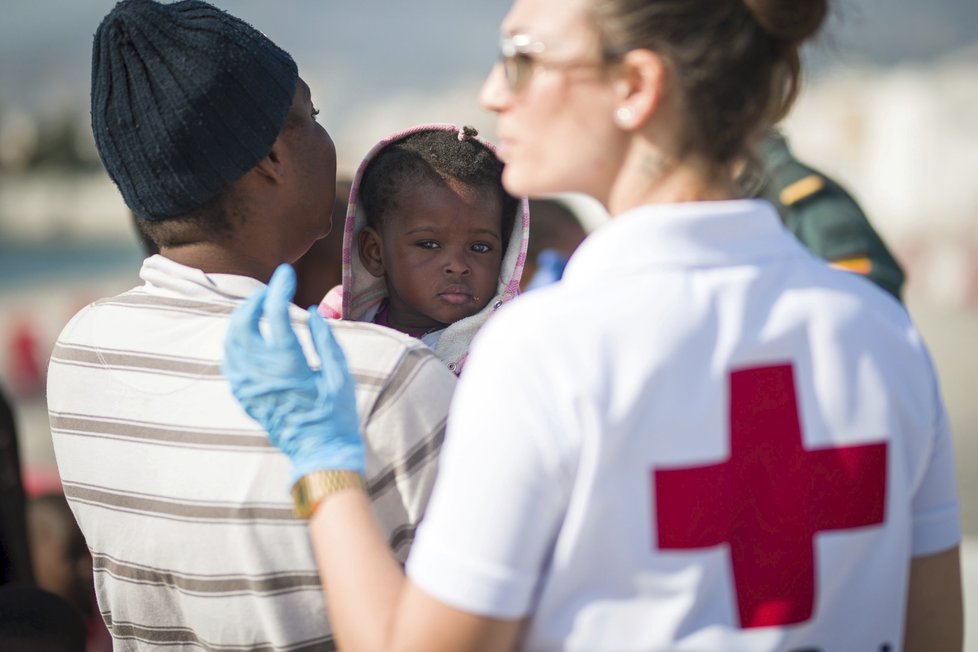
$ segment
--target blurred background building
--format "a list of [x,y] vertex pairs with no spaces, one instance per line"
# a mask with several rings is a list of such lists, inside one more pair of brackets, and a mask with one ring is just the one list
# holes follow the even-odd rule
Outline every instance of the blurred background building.
[[[857,198],[908,274],[905,299],[937,362],[955,433],[964,519],[970,650],[978,651],[978,488],[978,296],[978,38],[978,3],[973,0],[842,0],[824,35],[808,52],[808,80],[798,105],[783,125],[797,155],[839,180]],[[92,33],[115,0],[45,0],[9,4],[0,23],[0,383],[13,400],[19,423],[22,463],[32,477],[50,477],[53,462],[43,396],[46,359],[57,333],[74,312],[90,300],[135,285],[142,254],[128,212],[98,161],[89,127],[88,90]],[[477,90],[494,60],[499,23],[509,6],[506,0],[455,1],[303,0],[275,4],[256,0],[217,0],[217,4],[248,20],[293,54],[337,145],[340,172],[350,174],[371,145],[390,132],[416,123],[438,121],[472,124],[491,140],[495,120],[477,106]],[[601,221],[600,211],[580,201],[588,229]]]

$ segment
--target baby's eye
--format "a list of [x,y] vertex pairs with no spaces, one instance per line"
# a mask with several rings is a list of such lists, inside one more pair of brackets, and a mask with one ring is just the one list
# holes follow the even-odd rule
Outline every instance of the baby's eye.
[[476,243],[471,246],[471,250],[480,253],[487,253],[492,250],[491,246],[485,243]]
[[435,249],[439,247],[439,245],[436,241],[432,240],[424,240],[416,242],[416,246],[426,249]]

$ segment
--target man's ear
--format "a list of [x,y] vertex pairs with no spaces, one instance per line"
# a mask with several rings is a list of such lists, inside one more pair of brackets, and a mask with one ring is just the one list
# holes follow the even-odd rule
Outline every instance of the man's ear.
[[268,154],[257,163],[253,169],[256,173],[270,181],[277,183],[284,179],[285,175],[285,170],[286,152],[287,146],[281,133],[273,143],[272,147]]
[[359,256],[362,263],[369,273],[376,277],[382,277],[385,273],[382,250],[382,239],[380,233],[372,227],[366,226],[358,233],[357,243]]

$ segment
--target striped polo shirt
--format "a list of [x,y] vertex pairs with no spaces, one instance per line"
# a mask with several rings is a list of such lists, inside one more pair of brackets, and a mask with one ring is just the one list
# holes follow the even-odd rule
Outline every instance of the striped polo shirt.
[[[60,335],[51,358],[48,381],[48,406],[55,451],[65,493],[93,555],[98,604],[114,638],[115,650],[284,650],[334,650],[305,521],[292,516],[287,458],[270,445],[262,429],[238,406],[220,369],[227,323],[234,306],[263,285],[250,277],[204,273],[156,255],[146,260],[140,273],[144,284],[117,296],[93,302],[72,319]],[[335,321],[332,326],[356,381],[358,406],[367,449],[368,489],[382,527],[397,558],[404,562],[433,483],[455,376],[418,340],[371,324]],[[309,340],[305,312],[296,307],[292,318],[312,364],[318,363]]]

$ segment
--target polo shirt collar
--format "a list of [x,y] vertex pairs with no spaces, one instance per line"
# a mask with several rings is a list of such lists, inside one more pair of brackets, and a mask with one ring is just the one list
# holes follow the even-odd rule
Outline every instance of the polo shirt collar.
[[139,276],[148,284],[184,297],[205,300],[221,299],[235,301],[246,298],[266,285],[259,280],[246,276],[230,274],[206,273],[199,269],[180,264],[161,255],[155,255],[144,260]]
[[763,199],[703,202],[690,202],[642,206],[623,213],[599,228],[586,239],[571,258],[564,275],[565,279],[572,280],[596,274],[613,274],[655,267],[703,267],[753,263],[796,255],[801,246],[787,234],[773,206]]

